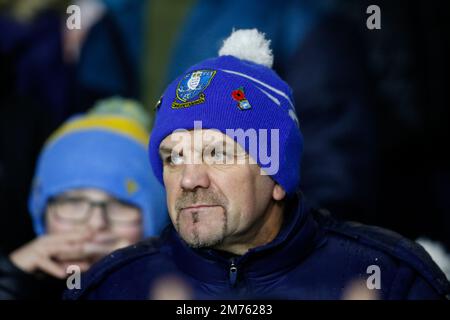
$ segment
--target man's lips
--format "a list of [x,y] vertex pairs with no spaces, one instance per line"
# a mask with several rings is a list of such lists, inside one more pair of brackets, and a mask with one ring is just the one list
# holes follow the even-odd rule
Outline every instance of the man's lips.
[[209,208],[220,207],[220,205],[206,205],[201,204],[197,205],[191,205],[183,208],[179,211],[192,210],[206,209]]

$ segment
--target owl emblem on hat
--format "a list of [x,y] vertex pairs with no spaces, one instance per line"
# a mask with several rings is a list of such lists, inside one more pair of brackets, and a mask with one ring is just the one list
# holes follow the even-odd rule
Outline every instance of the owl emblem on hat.
[[195,99],[207,88],[210,83],[216,72],[217,71],[211,70],[199,70],[188,73],[184,76],[180,81],[177,87],[176,92],[176,98],[182,102],[186,102]]

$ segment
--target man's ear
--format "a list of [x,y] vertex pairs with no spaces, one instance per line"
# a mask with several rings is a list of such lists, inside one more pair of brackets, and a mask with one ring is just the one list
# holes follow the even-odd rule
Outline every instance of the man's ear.
[[273,192],[272,197],[273,195],[274,200],[279,201],[283,200],[285,198],[286,194],[285,190],[279,184],[275,184],[274,189],[273,187]]

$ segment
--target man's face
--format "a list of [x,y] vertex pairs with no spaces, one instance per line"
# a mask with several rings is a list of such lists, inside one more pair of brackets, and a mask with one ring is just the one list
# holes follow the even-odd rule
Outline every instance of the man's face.
[[283,190],[268,175],[261,175],[259,165],[250,163],[248,155],[243,148],[227,135],[215,130],[177,131],[164,139],[160,145],[160,155],[163,162],[163,177],[167,195],[167,204],[171,220],[181,237],[192,247],[213,247],[220,248],[227,245],[251,242],[261,230],[261,226],[267,221],[271,206],[275,200],[281,200],[285,195]]

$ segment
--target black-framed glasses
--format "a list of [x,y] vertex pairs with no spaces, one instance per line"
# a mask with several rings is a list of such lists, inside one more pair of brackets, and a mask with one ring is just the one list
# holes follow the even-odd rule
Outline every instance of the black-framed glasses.
[[91,217],[95,207],[99,207],[107,223],[113,225],[138,225],[141,221],[141,215],[139,210],[136,206],[114,199],[110,199],[102,201],[94,201],[86,197],[70,196],[58,196],[50,199],[48,203],[57,217],[61,220],[76,224],[85,224]]

